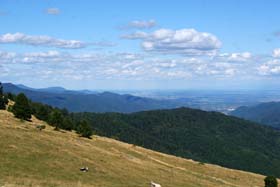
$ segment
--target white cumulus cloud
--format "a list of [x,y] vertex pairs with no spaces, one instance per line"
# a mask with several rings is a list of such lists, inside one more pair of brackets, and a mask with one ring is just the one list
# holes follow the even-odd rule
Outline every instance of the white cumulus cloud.
[[215,57],[216,60],[224,61],[229,62],[238,62],[236,63],[242,62],[240,63],[248,62],[252,61],[254,59],[253,55],[249,52],[243,52],[241,53],[226,53],[220,54],[216,56]]
[[280,48],[276,48],[278,49],[274,49],[273,52],[273,57],[278,58],[280,57]]
[[280,75],[280,60],[276,59],[272,59],[274,60],[270,60],[263,64],[258,67],[257,68],[259,74],[262,75],[268,76],[271,75]]
[[178,30],[164,29],[160,29],[151,33],[143,32],[137,32],[129,34],[122,36],[123,38],[130,39],[137,39],[142,40],[142,47],[145,51],[152,52],[157,52],[167,54],[174,54],[195,55],[211,55],[216,54],[217,50],[221,47],[221,42],[217,37],[212,34],[204,32],[199,32],[194,29],[184,29]]

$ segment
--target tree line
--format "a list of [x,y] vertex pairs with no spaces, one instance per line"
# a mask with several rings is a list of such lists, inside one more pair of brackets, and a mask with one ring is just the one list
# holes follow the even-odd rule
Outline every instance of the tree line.
[[[90,138],[93,133],[92,128],[86,120],[75,120],[72,115],[67,109],[63,109],[55,108],[51,106],[41,103],[33,102],[26,97],[24,93],[20,93],[16,95],[9,93],[4,93],[3,87],[0,81],[0,110],[5,110],[6,108],[13,113],[16,118],[23,120],[30,121],[33,114],[37,118],[48,123],[50,125],[54,127],[54,130],[58,130],[61,129],[69,131],[74,130],[80,135],[84,137]],[[15,104],[8,106],[9,100]]]
[[[2,103],[2,109],[8,108],[17,118],[24,120],[31,120],[32,115],[54,127],[55,130],[63,129],[69,131],[74,130],[83,137],[90,137],[94,131],[99,135],[105,136],[166,153],[193,159],[197,161],[215,163],[227,167],[240,169],[265,174],[274,174],[279,176],[279,167],[277,167],[280,159],[268,160],[263,158],[256,146],[272,158],[280,152],[277,147],[267,149],[266,145],[276,145],[275,136],[279,137],[279,133],[268,128],[264,127],[235,118],[225,116],[218,113],[205,112],[197,110],[183,108],[174,110],[163,110],[143,112],[130,114],[108,113],[101,114],[93,113],[69,113],[67,109],[60,109],[44,104],[31,101],[23,94],[14,95],[10,93],[3,94],[3,88],[0,83],[0,108]],[[270,176],[265,179],[265,187],[277,187],[277,181],[275,177]],[[246,141],[243,137],[250,133],[253,138]],[[6,107],[9,100],[15,103]],[[263,140],[269,141],[269,144],[264,143]],[[249,169],[247,163],[252,163]],[[238,150],[235,145],[241,146]],[[257,161],[261,159],[264,163]],[[244,152],[243,149],[250,150]],[[249,156],[254,154],[254,157]]]

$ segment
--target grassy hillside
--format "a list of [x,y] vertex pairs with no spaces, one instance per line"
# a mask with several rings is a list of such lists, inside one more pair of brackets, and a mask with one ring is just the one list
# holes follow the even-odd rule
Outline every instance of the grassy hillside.
[[[103,137],[95,136],[91,139],[86,139],[78,137],[75,133],[59,131],[54,131],[52,127],[47,126],[46,130],[40,131],[36,128],[36,125],[45,123],[33,118],[32,122],[22,122],[6,111],[0,111],[0,186],[42,186],[53,187],[57,186],[62,187],[70,186],[85,187],[89,186],[96,187],[148,187],[151,180],[161,183],[163,187],[216,187],[220,186],[235,187],[259,187],[263,186],[263,180],[264,176],[246,172],[228,169],[213,165],[200,163],[152,151],[146,149]],[[89,166],[89,172],[85,173],[78,171],[81,166]]]
[[177,108],[179,109],[150,111],[128,114],[123,114],[109,113],[101,114],[87,113],[75,114],[76,119],[87,119],[98,134],[103,136],[116,138],[122,141],[142,146],[146,148],[170,154],[200,161],[219,165],[230,168],[243,170],[268,175],[280,176],[280,132],[271,128],[259,125],[252,122],[229,116],[216,112],[208,112],[187,108]]

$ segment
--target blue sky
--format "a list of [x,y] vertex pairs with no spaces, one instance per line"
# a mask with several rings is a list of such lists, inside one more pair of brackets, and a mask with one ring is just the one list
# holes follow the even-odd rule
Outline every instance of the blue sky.
[[111,0],[95,1],[86,0],[80,1],[62,0],[58,1],[36,0],[2,0],[0,4],[0,81],[5,82],[19,83],[34,87],[61,86],[72,89],[277,89],[279,85],[280,69],[280,16],[279,12],[280,1],[275,0],[261,1],[243,1],[239,0],[217,1],[181,1],[177,0],[167,1],[115,1]]

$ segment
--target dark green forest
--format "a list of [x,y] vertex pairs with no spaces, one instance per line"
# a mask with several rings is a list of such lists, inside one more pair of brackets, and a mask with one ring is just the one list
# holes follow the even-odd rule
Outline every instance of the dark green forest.
[[74,120],[86,119],[92,126],[96,134],[118,139],[133,144],[139,145],[147,148],[182,157],[189,158],[202,162],[212,163],[231,168],[244,170],[264,174],[280,176],[280,132],[268,127],[263,126],[234,117],[230,117],[220,113],[214,112],[207,112],[199,110],[187,108],[177,108],[179,109],[149,111],[130,114],[107,113],[103,114],[85,113],[74,114]]
[[[65,109],[60,109],[40,103],[29,101],[29,106],[32,114],[53,126],[55,130],[63,129],[66,130],[75,130],[80,136],[89,137],[94,133],[95,134],[112,138],[154,150],[186,158],[193,159],[197,161],[216,164],[227,167],[237,169],[268,175],[274,175],[280,177],[280,131],[251,122],[234,117],[229,116],[216,112],[208,112],[196,109],[184,108],[148,111],[129,114],[113,113],[70,113]],[[8,99],[18,100],[16,95],[7,94]]]

